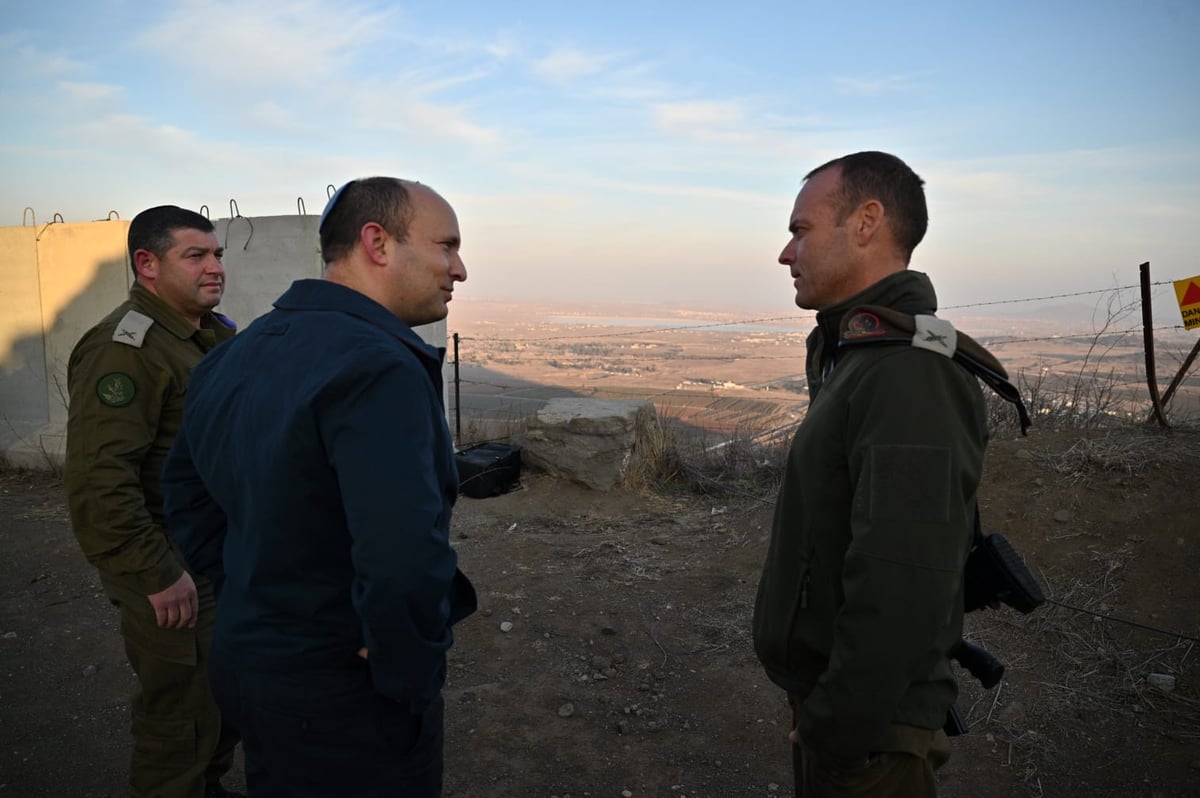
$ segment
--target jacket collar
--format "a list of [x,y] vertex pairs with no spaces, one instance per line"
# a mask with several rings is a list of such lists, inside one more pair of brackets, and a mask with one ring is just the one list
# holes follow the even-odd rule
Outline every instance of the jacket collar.
[[921,272],[906,269],[887,276],[857,294],[819,311],[816,317],[817,325],[826,331],[831,330],[835,339],[843,316],[853,307],[866,304],[879,305],[910,314],[933,314],[937,308],[936,293],[928,276]]
[[219,333],[218,340],[233,335],[233,330],[210,313],[206,313],[202,316],[200,329],[195,327],[177,311],[139,283],[135,282],[130,289],[129,298],[134,309],[148,316],[173,335],[182,340],[192,338],[197,332],[214,331]]
[[923,272],[906,269],[887,276],[857,294],[819,311],[816,316],[816,327],[807,339],[808,360],[806,369],[811,392],[815,387],[819,388],[824,376],[833,365],[842,319],[854,307],[867,304],[887,307],[909,314],[933,314],[937,308],[936,294],[930,278]]
[[347,313],[363,320],[393,336],[418,353],[435,361],[441,361],[439,350],[425,342],[406,324],[376,301],[349,287],[323,279],[302,279],[294,282],[288,290],[273,303],[279,310],[320,310]]

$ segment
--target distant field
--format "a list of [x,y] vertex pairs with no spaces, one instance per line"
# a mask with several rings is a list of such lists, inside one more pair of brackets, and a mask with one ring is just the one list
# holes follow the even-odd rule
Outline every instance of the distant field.
[[[724,435],[770,430],[800,419],[807,402],[803,344],[812,324],[812,314],[766,316],[761,312],[701,312],[657,306],[564,307],[543,304],[474,300],[455,305],[449,330],[460,333],[461,415],[482,428],[516,424],[554,396],[652,399],[664,420]],[[1120,319],[1120,334],[1096,334],[1091,324],[1020,317],[945,314],[964,332],[983,331],[975,336],[1004,364],[1028,400],[1061,397],[1108,415],[1144,415],[1149,409],[1142,334],[1126,332],[1137,325]],[[1159,391],[1165,390],[1197,334],[1171,330],[1155,334]],[[1170,405],[1176,418],[1200,419],[1200,366],[1194,366]]]

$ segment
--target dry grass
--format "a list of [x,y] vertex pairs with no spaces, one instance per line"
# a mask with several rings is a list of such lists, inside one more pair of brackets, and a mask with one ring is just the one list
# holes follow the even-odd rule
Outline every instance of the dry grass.
[[1036,461],[1075,484],[1099,473],[1117,474],[1130,476],[1142,473],[1152,466],[1183,466],[1196,463],[1200,455],[1200,436],[1193,430],[1163,431],[1152,428],[1126,427],[1119,431],[1111,432],[1101,437],[1084,437],[1062,453],[1042,453],[1033,455]]
[[721,440],[682,429],[668,431],[657,471],[659,481],[680,485],[694,493],[707,496],[726,496],[759,501],[773,501],[781,480],[788,449],[788,438],[778,436],[766,437],[761,430],[739,427],[733,434]]
[[1023,694],[1005,691],[1005,681],[992,691],[984,691],[968,677],[963,682],[963,700],[969,706],[968,723],[986,728],[1008,746],[1010,762],[1015,756],[1031,795],[1042,795],[1039,776],[1057,760],[1055,741],[1108,736],[1107,727],[1134,728],[1141,722],[1157,733],[1179,741],[1200,740],[1200,701],[1148,685],[1147,676],[1153,673],[1175,676],[1181,682],[1194,663],[1194,640],[1135,629],[1097,616],[1111,615],[1118,602],[1126,565],[1137,557],[1138,542],[1130,540],[1116,550],[1083,552],[1088,561],[1050,569],[1040,575],[1047,598],[1086,612],[1050,604],[1027,616],[981,612],[968,617],[969,637],[1006,653],[1009,674],[1022,673]]

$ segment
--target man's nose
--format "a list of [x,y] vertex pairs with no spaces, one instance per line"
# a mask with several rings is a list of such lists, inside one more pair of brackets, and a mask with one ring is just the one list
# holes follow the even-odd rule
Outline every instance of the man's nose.
[[461,257],[456,255],[451,265],[450,274],[453,280],[461,282],[467,280],[467,271],[464,263]]
[[780,253],[778,257],[778,262],[783,265],[790,265],[795,262],[794,249],[794,241],[789,240]]

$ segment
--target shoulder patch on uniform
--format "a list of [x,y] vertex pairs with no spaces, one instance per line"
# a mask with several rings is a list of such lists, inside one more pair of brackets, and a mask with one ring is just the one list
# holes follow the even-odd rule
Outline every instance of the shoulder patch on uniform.
[[868,311],[859,311],[849,315],[844,322],[841,337],[846,340],[851,340],[885,335],[889,332],[882,322],[878,315]]
[[948,357],[952,357],[957,349],[957,332],[951,323],[931,315],[919,314],[913,317],[915,328],[912,339],[912,346],[933,351]]
[[103,376],[98,380],[96,388],[97,394],[102,403],[111,407],[123,407],[129,405],[133,400],[136,394],[136,386],[131,376],[122,372],[111,372]]
[[140,349],[144,342],[145,334],[154,323],[152,318],[136,310],[129,310],[116,326],[112,337],[113,341],[129,345]]

